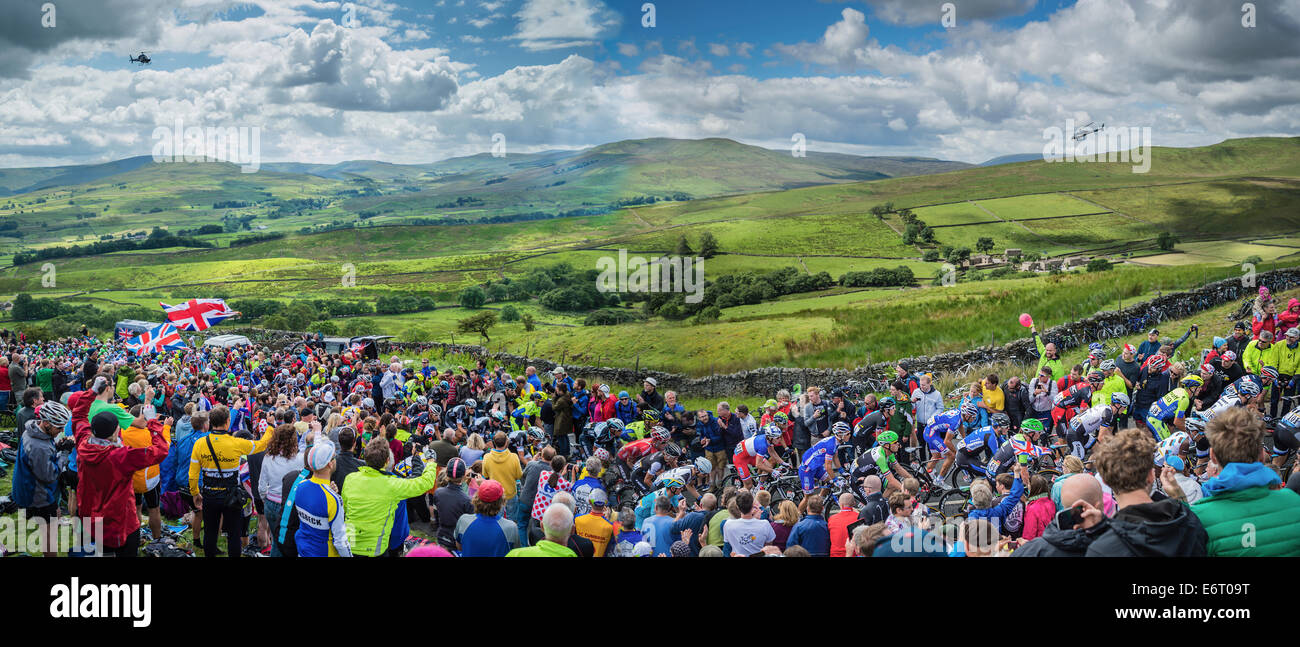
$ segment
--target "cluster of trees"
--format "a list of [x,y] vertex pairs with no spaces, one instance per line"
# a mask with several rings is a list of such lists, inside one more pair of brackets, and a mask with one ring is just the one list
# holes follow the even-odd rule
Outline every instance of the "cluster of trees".
[[839,280],[840,285],[848,287],[876,287],[899,286],[909,286],[914,284],[914,274],[910,269],[904,266],[898,266],[892,269],[878,268],[869,271],[849,272],[841,276]]
[[[246,323],[255,323],[266,328],[286,330],[319,330],[320,326],[307,327],[313,322],[330,317],[336,317],[349,315],[372,314],[376,309],[364,301],[324,300],[296,300],[288,303],[269,299],[250,298],[230,300],[228,304],[233,309],[238,311],[242,314],[231,321]],[[338,334],[335,332],[321,331],[325,334]]]
[[622,300],[617,293],[602,293],[596,288],[597,269],[579,271],[567,263],[561,263],[514,279],[508,277],[479,286],[471,286],[463,290],[458,297],[458,302],[462,307],[479,308],[489,302],[514,301],[537,299],[541,305],[553,310],[571,312],[584,312],[605,307],[618,305]]
[[720,314],[720,308],[755,304],[789,294],[827,289],[836,283],[826,271],[810,276],[793,267],[785,267],[778,270],[724,275],[706,283],[702,299],[697,303],[688,303],[684,292],[629,293],[623,296],[627,301],[643,301],[643,313],[648,316],[657,315],[669,320],[683,320],[691,318],[693,322],[700,323],[716,319]]
[[15,297],[11,316],[16,322],[45,320],[44,325],[51,336],[38,338],[55,338],[79,335],[81,326],[85,325],[90,331],[98,333],[112,331],[116,322],[124,319],[157,320],[162,316],[159,310],[136,306],[115,309],[108,311],[83,303],[73,303],[47,298],[33,298],[30,294],[22,293]]
[[381,314],[395,314],[433,310],[436,306],[436,300],[431,296],[419,296],[411,294],[398,294],[391,296],[383,296],[378,298],[375,303],[375,312]]
[[436,204],[434,208],[445,209],[472,206],[476,206],[484,204],[483,200],[473,196],[461,196],[452,201]]
[[14,253],[13,262],[15,266],[49,259],[78,257],[144,249],[154,249],[174,247],[213,248],[214,244],[196,238],[177,236],[156,226],[153,231],[146,239],[137,241],[121,239],[96,242],[87,245],[59,246]]
[[674,255],[682,257],[689,257],[698,256],[705,259],[713,258],[720,250],[719,244],[711,232],[706,231],[701,234],[698,254],[690,245],[685,235],[680,236],[677,244],[674,250]]
[[928,244],[932,244],[936,242],[936,236],[934,230],[916,216],[910,209],[904,208],[897,213],[905,224],[905,228],[903,236],[903,243],[907,245],[912,245],[920,242]]
[[230,241],[229,247],[237,247],[251,245],[257,243],[282,239],[287,235],[283,232],[272,232],[270,233],[258,234],[239,237]]
[[252,205],[248,202],[231,200],[229,201],[223,201],[213,202],[212,209],[246,208]]
[[224,233],[224,229],[221,225],[213,224],[206,224],[194,229],[184,229],[177,232],[177,235],[182,236],[207,235]]
[[606,308],[590,312],[584,319],[583,326],[590,326],[614,325],[639,321],[643,321],[646,317],[632,310],[626,309]]

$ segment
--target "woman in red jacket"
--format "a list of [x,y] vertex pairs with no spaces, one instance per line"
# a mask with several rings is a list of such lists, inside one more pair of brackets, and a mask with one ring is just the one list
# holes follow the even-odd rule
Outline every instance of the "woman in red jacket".
[[1252,329],[1254,338],[1258,339],[1261,331],[1266,330],[1270,331],[1273,335],[1274,339],[1278,339],[1278,316],[1276,313],[1276,301],[1271,300],[1264,304],[1262,312],[1256,312],[1253,317],[1252,322]]
[[1277,315],[1277,334],[1285,335],[1286,331],[1295,327],[1300,326],[1300,299],[1291,298],[1288,303],[1287,310]]
[[140,522],[136,507],[133,477],[135,471],[159,464],[166,458],[170,447],[162,428],[171,426],[173,420],[156,418],[148,423],[152,443],[149,447],[139,448],[124,447],[121,442],[118,418],[109,411],[101,411],[92,420],[88,418],[88,412],[97,395],[110,387],[109,379],[101,376],[96,378],[92,389],[71,394],[69,401],[77,446],[79,483],[76,491],[78,512],[85,518],[103,519],[103,536],[91,538],[100,543],[106,553],[110,552],[119,557],[136,557],[140,543]]
[[1055,505],[1050,496],[1050,486],[1046,478],[1040,475],[1033,475],[1030,480],[1030,484],[1024,516],[1023,529],[1021,539],[1023,543],[1041,536],[1053,519],[1056,512]]

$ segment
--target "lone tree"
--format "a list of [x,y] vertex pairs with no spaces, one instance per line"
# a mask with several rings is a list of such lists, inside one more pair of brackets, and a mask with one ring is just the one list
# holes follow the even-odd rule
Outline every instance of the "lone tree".
[[463,290],[459,296],[459,303],[462,307],[469,308],[480,308],[486,303],[486,293],[480,286],[472,286]]
[[1166,231],[1159,234],[1157,238],[1157,243],[1159,248],[1164,251],[1169,251],[1173,250],[1175,245],[1181,241],[1173,234]]
[[882,205],[875,205],[870,209],[870,213],[874,216],[883,221],[883,217],[886,212],[886,208]]
[[920,236],[920,240],[925,243],[931,244],[936,241],[934,230],[930,227],[926,226],[921,229]]
[[700,246],[699,256],[705,259],[709,259],[714,257],[718,253],[719,249],[718,243],[712,233],[707,231],[702,234]]
[[695,254],[686,239],[685,235],[682,235],[679,239],[674,254],[677,256],[694,256]]
[[487,310],[458,321],[457,331],[463,333],[478,333],[484,338],[485,342],[491,343],[487,331],[497,324],[497,313],[491,310]]
[[534,318],[532,314],[523,314],[521,318],[525,331],[530,332],[534,331],[535,327],[535,322]]
[[520,320],[520,313],[514,305],[505,305],[501,311],[501,321],[506,322],[515,322]]
[[992,251],[995,244],[993,238],[989,237],[980,237],[977,241],[976,246],[976,250],[982,254],[986,254]]

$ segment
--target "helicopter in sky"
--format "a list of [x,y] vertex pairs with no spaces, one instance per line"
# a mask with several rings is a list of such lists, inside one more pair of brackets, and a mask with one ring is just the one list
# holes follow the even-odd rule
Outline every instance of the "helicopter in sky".
[[1081,127],[1077,128],[1072,137],[1073,141],[1081,141],[1089,135],[1104,129],[1106,124],[1097,125],[1095,122],[1091,122]]
[[151,60],[147,55],[147,53],[142,51],[138,57],[132,56],[129,55],[129,61],[133,63],[139,63],[143,65],[150,64]]

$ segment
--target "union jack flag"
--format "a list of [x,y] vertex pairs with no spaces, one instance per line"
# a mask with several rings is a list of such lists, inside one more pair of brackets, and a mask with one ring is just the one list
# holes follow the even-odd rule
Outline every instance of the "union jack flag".
[[229,309],[222,299],[191,299],[184,303],[174,306],[159,302],[164,310],[169,321],[175,324],[179,329],[189,331],[203,331],[219,323],[227,318],[239,315],[241,313]]
[[126,329],[118,329],[117,333],[119,337],[125,340],[128,340],[135,336],[135,333],[130,330]]
[[1033,444],[1023,437],[1013,436],[1009,441],[1013,450],[1019,455],[1028,455],[1032,457],[1036,457],[1049,454],[1050,450]]
[[149,354],[185,348],[186,346],[177,329],[169,323],[163,323],[158,326],[135,337],[126,342],[126,347],[141,356]]

